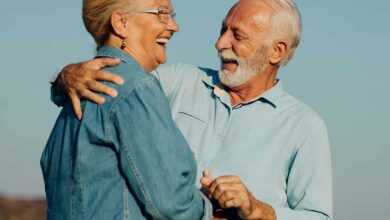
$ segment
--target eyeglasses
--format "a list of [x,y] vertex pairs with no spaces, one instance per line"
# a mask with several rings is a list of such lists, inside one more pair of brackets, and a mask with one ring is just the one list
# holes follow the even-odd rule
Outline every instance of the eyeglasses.
[[176,14],[173,9],[172,11],[165,9],[156,9],[152,10],[148,10],[135,12],[136,13],[147,13],[154,14],[158,15],[158,18],[161,23],[168,24],[171,19],[174,20]]

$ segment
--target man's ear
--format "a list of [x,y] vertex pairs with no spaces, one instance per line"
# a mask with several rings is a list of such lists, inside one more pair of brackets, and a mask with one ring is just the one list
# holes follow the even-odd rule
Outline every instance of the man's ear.
[[274,43],[270,54],[270,58],[269,59],[271,64],[276,65],[280,63],[283,59],[285,56],[287,52],[288,47],[288,43],[285,41],[278,41]]
[[119,12],[115,12],[111,15],[111,19],[110,20],[113,33],[119,36],[123,39],[127,37],[128,33],[127,25],[127,20],[125,16],[121,13]]

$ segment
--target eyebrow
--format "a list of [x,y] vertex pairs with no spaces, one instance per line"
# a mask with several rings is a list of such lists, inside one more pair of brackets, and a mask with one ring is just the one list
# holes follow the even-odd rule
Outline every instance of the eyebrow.
[[[246,38],[247,36],[248,38],[248,34],[243,30],[237,27],[232,27],[234,28],[230,28],[232,32],[240,35],[241,36]],[[228,27],[229,25],[225,23],[227,22],[223,21],[222,24],[221,29],[226,29],[224,30],[228,29]]]
[[[169,5],[163,3],[160,5],[155,6],[159,9],[164,9],[171,10],[169,9],[170,8]],[[172,9],[173,11],[173,6],[172,8],[171,11]]]

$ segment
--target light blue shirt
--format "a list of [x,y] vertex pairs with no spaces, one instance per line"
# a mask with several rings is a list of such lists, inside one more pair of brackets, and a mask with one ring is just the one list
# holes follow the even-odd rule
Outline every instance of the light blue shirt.
[[209,169],[214,177],[225,175],[238,175],[247,187],[257,199],[269,204],[274,208],[278,220],[301,220],[332,219],[332,178],[330,150],[326,126],[320,116],[309,107],[284,91],[280,82],[263,94],[249,102],[232,107],[229,95],[219,87],[218,72],[210,69],[206,69],[184,64],[161,67],[153,73],[160,79],[161,85],[168,98],[174,120],[188,142],[196,157],[198,169],[197,180],[201,177],[203,170]]

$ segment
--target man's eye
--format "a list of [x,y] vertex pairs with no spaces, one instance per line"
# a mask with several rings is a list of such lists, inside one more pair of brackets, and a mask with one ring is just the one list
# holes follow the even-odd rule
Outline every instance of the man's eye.
[[220,31],[220,33],[221,35],[226,32],[226,27],[222,27]]
[[235,34],[234,33],[234,38],[237,40],[241,40],[244,38],[242,36]]

